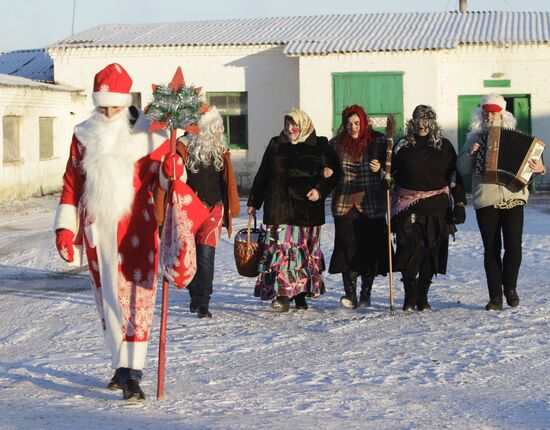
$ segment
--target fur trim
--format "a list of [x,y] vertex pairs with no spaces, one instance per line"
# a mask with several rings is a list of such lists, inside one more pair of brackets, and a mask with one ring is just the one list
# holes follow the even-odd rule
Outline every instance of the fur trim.
[[78,208],[75,206],[67,204],[59,204],[56,210],[53,227],[54,231],[61,229],[66,229],[72,232],[76,236],[78,229]]
[[82,168],[86,176],[83,198],[83,203],[86,213],[87,219],[92,222],[99,219],[103,223],[116,226],[119,220],[130,212],[135,192],[133,185],[136,156],[132,149],[128,109],[109,119],[97,112],[89,121],[85,131],[80,130],[80,136],[84,137],[81,142],[86,149],[82,163]]
[[99,107],[129,107],[132,102],[132,98],[131,94],[110,92],[93,92],[92,95],[94,106]]
[[[138,159],[143,157],[151,153],[160,147],[169,137],[167,130],[162,130],[152,133],[149,132],[151,121],[142,111],[138,111],[138,118],[131,130],[132,152]],[[96,137],[97,115],[101,115],[96,111],[90,118],[77,125],[74,132],[78,140],[86,147],[93,142]]]

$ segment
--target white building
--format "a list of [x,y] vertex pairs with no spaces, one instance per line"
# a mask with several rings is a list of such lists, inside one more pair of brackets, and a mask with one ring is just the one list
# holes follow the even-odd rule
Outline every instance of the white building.
[[[59,189],[61,184],[61,176],[67,161],[67,145],[70,141],[75,120],[75,112],[84,110],[83,97],[80,90],[68,86],[49,83],[18,76],[0,73],[0,116],[2,120],[1,135],[3,144],[0,148],[0,156],[2,160],[0,167],[0,201],[50,193]],[[17,69],[21,74],[37,78],[47,78],[48,70],[51,66],[51,60],[46,61],[46,67],[40,66],[45,54],[40,51],[23,51],[0,57],[0,62],[4,62],[2,70],[8,65]],[[33,59],[37,60],[33,66],[28,65]]]
[[[143,106],[151,100],[151,83],[168,83],[178,65],[182,67],[186,81],[202,87],[210,103],[217,105],[224,114],[239,183],[244,188],[249,186],[270,137],[280,132],[284,113],[293,107],[300,107],[310,114],[320,135],[332,136],[340,121],[340,113],[345,106],[354,103],[363,104],[376,125],[383,126],[387,113],[394,113],[402,126],[417,104],[429,104],[435,108],[446,135],[457,147],[463,144],[471,112],[485,93],[496,92],[506,96],[511,111],[519,118],[520,128],[550,142],[550,26],[550,12],[443,12],[438,13],[389,13],[252,19],[132,25],[126,24],[102,25],[80,33],[50,46],[46,51],[53,61],[55,83],[83,89],[88,98],[82,109],[75,108],[75,121],[86,117],[92,107],[90,95],[94,74],[108,63],[117,62],[125,67],[134,80],[135,101]],[[546,178],[542,186],[550,186],[550,178]],[[68,140],[63,144],[68,153]]]

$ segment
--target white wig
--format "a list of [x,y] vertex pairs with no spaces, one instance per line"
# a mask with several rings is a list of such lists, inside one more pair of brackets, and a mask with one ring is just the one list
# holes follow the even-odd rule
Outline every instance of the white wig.
[[[488,131],[491,124],[483,118],[483,112],[482,107],[478,108],[472,113],[470,125],[470,133],[481,134],[485,133]],[[508,128],[513,129],[516,127],[517,121],[515,117],[508,111],[504,110],[501,112],[502,116],[502,128]]]
[[[217,171],[222,171],[224,162],[223,157],[228,150],[224,132],[223,121],[216,106],[212,106],[210,110],[202,115],[199,121],[199,135],[191,137],[187,145],[188,151],[188,156],[186,164],[187,168],[193,173],[197,172],[201,164],[205,166],[213,165]],[[219,131],[221,127],[221,134]]]

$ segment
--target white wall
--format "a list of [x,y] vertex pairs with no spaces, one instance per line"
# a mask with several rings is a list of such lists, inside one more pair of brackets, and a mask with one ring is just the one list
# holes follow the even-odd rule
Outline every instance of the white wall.
[[[300,107],[310,114],[320,135],[332,136],[332,72],[371,72],[392,71],[403,72],[403,94],[405,119],[410,118],[413,110],[419,104],[430,104],[438,114],[438,120],[446,135],[456,147],[458,138],[458,95],[485,94],[493,92],[508,94],[529,94],[531,98],[532,133],[550,145],[550,59],[550,45],[497,47],[479,46],[462,46],[454,50],[430,51],[384,52],[300,57]],[[484,88],[484,80],[495,79],[494,73],[503,73],[498,79],[511,79],[511,88]],[[545,187],[550,187],[550,174],[540,182]]]
[[[550,46],[463,46],[453,50],[428,51],[384,52],[295,57],[289,58],[282,55],[282,48],[265,46],[249,47],[169,47],[49,49],[49,53],[55,62],[55,82],[86,89],[86,94],[91,94],[94,74],[110,62],[118,62],[126,68],[134,80],[133,91],[141,92],[144,106],[151,100],[151,83],[163,84],[170,81],[178,65],[182,67],[186,81],[202,87],[205,92],[224,91],[248,91],[249,151],[232,151],[239,183],[247,187],[251,182],[270,137],[281,132],[283,113],[296,105],[311,115],[319,134],[331,137],[332,131],[332,72],[403,72],[404,99],[404,115],[407,120],[417,104],[429,104],[435,108],[446,136],[457,146],[458,96],[494,92],[513,94],[531,94],[532,133],[550,144],[550,73]],[[494,73],[503,73],[500,79],[511,79],[511,88],[485,88],[482,81],[492,79]],[[74,116],[80,122],[93,108],[89,97],[86,107]],[[550,174],[544,181],[550,187]]]
[[[62,176],[67,161],[75,117],[73,113],[81,103],[77,92],[57,91],[28,87],[4,86],[0,87],[0,118],[7,115],[13,115],[22,117],[20,132],[20,161],[3,162],[3,145],[0,145],[0,201],[15,198],[24,198],[49,193],[60,190],[62,183]],[[54,154],[52,158],[45,160],[40,160],[39,146],[39,117],[54,117]],[[0,142],[3,142],[3,130],[0,123]]]
[[[258,47],[170,47],[138,48],[108,48],[54,49],[48,51],[54,61],[56,83],[61,83],[85,89],[87,94],[91,93],[95,74],[109,63],[118,62],[127,70],[133,80],[132,92],[141,92],[143,106],[152,100],[151,84],[165,84],[170,81],[177,67],[181,65],[186,83],[203,87],[203,92],[232,91],[246,91],[248,95],[248,125],[249,151],[233,150],[232,155],[239,185],[249,187],[270,137],[281,132],[284,112],[299,104],[298,59],[284,56],[281,48],[260,46]],[[88,111],[93,108],[89,99]]]

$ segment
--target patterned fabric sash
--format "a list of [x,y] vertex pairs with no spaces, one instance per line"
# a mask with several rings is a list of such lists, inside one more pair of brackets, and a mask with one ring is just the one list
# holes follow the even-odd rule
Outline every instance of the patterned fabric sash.
[[445,193],[450,197],[450,190],[448,186],[442,188],[437,190],[425,191],[410,190],[404,188],[396,187],[392,197],[391,212],[392,219],[396,215],[405,210],[420,200],[432,197],[439,194]]

